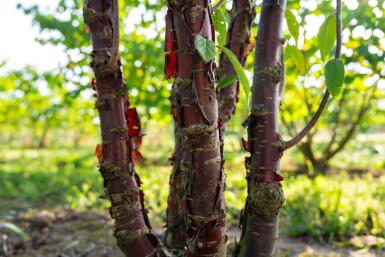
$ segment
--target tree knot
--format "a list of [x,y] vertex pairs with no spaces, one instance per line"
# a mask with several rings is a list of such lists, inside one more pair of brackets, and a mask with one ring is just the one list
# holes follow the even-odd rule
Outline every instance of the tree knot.
[[277,183],[250,183],[249,187],[249,195],[247,199],[247,205],[251,214],[253,214],[264,217],[270,217],[274,215],[278,215],[279,212],[283,205],[285,200],[284,195],[281,184]]

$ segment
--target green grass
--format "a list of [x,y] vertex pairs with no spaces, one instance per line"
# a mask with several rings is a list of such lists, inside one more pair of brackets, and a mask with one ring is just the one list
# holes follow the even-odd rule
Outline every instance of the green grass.
[[[282,184],[286,195],[286,203],[282,211],[280,229],[283,234],[294,236],[310,236],[323,241],[346,240],[356,235],[368,234],[378,236],[385,236],[385,186],[385,176],[374,177],[368,173],[364,176],[355,176],[342,172],[338,174],[325,177],[319,176],[312,180],[302,175],[293,175],[284,171],[285,179]],[[23,206],[27,208],[49,205],[61,205],[82,210],[91,209],[105,209],[108,205],[108,201],[100,200],[99,196],[103,194],[102,181],[97,169],[97,162],[93,154],[93,148],[86,147],[80,148],[34,150],[0,150],[0,201],[3,209],[17,208]],[[166,215],[168,188],[168,182],[171,168],[166,159],[171,152],[172,144],[168,144],[165,151],[162,147],[151,147],[149,143],[144,145],[142,151],[146,157],[143,163],[136,167],[143,183],[142,187],[146,195],[146,206],[149,210],[150,219],[155,223],[155,227],[163,226]],[[225,168],[227,175],[227,184],[226,199],[229,224],[238,224],[239,214],[244,205],[246,194],[245,172],[243,162],[245,154],[240,152],[237,148],[237,143],[233,141],[234,149],[227,150],[225,154],[226,159]],[[282,166],[291,161],[292,156],[289,155]]]
[[36,149],[10,150],[1,152],[2,159],[0,159],[0,197],[15,205],[18,205],[13,201],[26,201],[32,204],[42,205],[49,204],[66,204],[73,208],[78,208],[83,209],[101,205],[96,200],[103,191],[102,186],[102,180],[96,169],[96,161],[93,156],[93,150],[89,148],[81,149],[64,149],[58,150],[54,149],[34,150]]
[[375,179],[370,173],[362,177],[356,176],[352,177],[345,173],[326,177],[319,176],[312,180],[304,176],[295,177],[291,175],[283,185],[287,200],[282,213],[281,226],[284,233],[294,236],[309,236],[314,237],[323,241],[344,240],[357,235],[363,235],[367,234],[381,237],[385,236],[385,188],[383,187],[385,180],[385,175]]

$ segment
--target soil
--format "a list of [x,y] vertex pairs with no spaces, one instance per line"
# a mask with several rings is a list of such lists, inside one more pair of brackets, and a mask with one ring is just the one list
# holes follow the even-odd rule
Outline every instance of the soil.
[[[76,211],[64,208],[58,209],[25,209],[22,211],[0,211],[0,217],[4,221],[17,225],[27,233],[30,239],[22,241],[20,235],[7,228],[0,228],[0,256],[39,257],[124,257],[115,243],[115,239],[112,235],[113,223],[111,219],[104,213],[100,213],[91,211],[83,212]],[[385,250],[365,249],[358,249],[351,247],[326,244],[322,244],[305,238],[294,238],[282,237],[278,241],[274,257],[359,257],[385,257]],[[239,238],[240,230],[237,228],[230,228],[228,232],[229,240],[229,249],[234,248],[234,241]],[[153,230],[156,233],[162,231]]]

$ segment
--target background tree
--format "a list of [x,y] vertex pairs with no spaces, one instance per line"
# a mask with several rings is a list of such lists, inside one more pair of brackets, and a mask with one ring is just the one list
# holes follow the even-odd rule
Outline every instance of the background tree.
[[[120,9],[122,20],[135,20],[135,26],[126,26],[122,40],[122,55],[126,58],[122,61],[135,64],[123,70],[131,95],[131,102],[137,107],[145,127],[150,120],[165,123],[169,122],[169,91],[171,87],[163,76],[162,60],[155,57],[162,55],[162,29],[164,29],[165,3],[161,4],[137,0],[139,1],[124,1],[125,8]],[[380,127],[384,110],[381,103],[383,96],[382,60],[384,49],[381,32],[385,30],[380,22],[383,18],[381,10],[384,0],[369,3],[362,0],[344,3],[349,11],[345,13],[343,39],[346,44],[342,49],[347,62],[345,84],[349,85],[340,96],[347,92],[344,103],[352,103],[351,99],[361,99],[358,95],[369,87],[378,87],[373,92],[368,110],[354,130],[364,132],[370,127]],[[288,2],[288,10],[294,10],[295,17],[300,25],[298,44],[304,56],[306,76],[295,76],[297,68],[290,58],[286,58],[287,69],[285,103],[281,110],[282,121],[280,125],[285,134],[292,135],[306,124],[306,118],[316,111],[322,91],[320,88],[324,78],[318,61],[320,57],[317,52],[314,24],[325,18],[325,14],[333,12],[332,7],[319,0]],[[34,23],[43,31],[56,33],[51,37],[40,36],[37,40],[43,44],[53,44],[67,49],[68,63],[60,70],[67,80],[62,85],[69,91],[70,99],[79,96],[79,92],[89,90],[89,70],[87,66],[87,46],[77,50],[78,45],[86,46],[90,44],[83,37],[85,29],[81,19],[81,11],[82,1],[78,0],[71,3],[63,0],[58,2],[57,8],[51,11],[41,10],[38,6],[22,7],[26,13],[34,18]],[[355,120],[360,111],[356,108],[363,105],[347,106],[344,113],[350,113],[348,118],[344,115],[335,120],[339,108],[337,104],[333,104],[338,98],[331,100],[327,106],[329,115],[322,117],[315,129],[299,145],[304,151],[307,165],[317,167],[323,158],[321,148],[326,145],[319,138],[327,133],[327,123],[332,120],[338,124],[332,150],[341,149],[339,142],[345,141],[344,131],[349,131],[349,125],[344,121]],[[244,119],[240,114],[230,124],[229,137],[240,137],[241,124]],[[309,102],[304,109],[296,100],[299,96]],[[247,62],[247,70],[252,68],[253,56]],[[240,110],[244,110],[245,102],[242,98]],[[288,35],[286,26],[284,23],[284,35]],[[306,85],[306,94],[304,88],[293,85]],[[316,162],[311,165],[312,154]],[[290,132],[285,124],[289,124]],[[327,163],[333,163],[332,159]]]
[[[305,159],[308,170],[313,175],[326,172],[332,158],[338,154],[354,136],[357,131],[364,131],[373,121],[369,116],[376,116],[378,102],[382,94],[378,87],[381,73],[378,64],[381,58],[371,58],[370,55],[383,56],[382,47],[379,40],[382,34],[377,29],[379,24],[371,17],[363,14],[373,12],[378,16],[377,10],[383,4],[383,0],[369,6],[360,0],[358,9],[354,3],[346,3],[346,8],[354,11],[344,12],[344,21],[343,40],[346,44],[342,47],[342,51],[345,55],[344,60],[348,63],[346,67],[345,86],[339,96],[330,100],[327,106],[327,114],[322,117],[314,129],[297,145]],[[315,112],[319,102],[322,90],[321,84],[323,77],[322,67],[318,63],[321,57],[313,54],[318,50],[315,43],[317,39],[316,35],[307,30],[310,25],[310,20],[332,12],[330,6],[314,1],[314,8],[310,10],[304,6],[292,6],[298,9],[298,16],[301,20],[300,24],[307,32],[304,36],[303,46],[302,50],[304,54],[306,75],[298,77],[292,75],[297,68],[291,61],[287,61],[287,69],[285,102],[280,113],[282,123],[282,129],[293,137],[303,124],[308,122],[311,115]],[[356,32],[364,27],[368,27],[367,33],[373,34],[372,40],[361,41],[363,34]],[[367,17],[362,20],[362,25],[356,23],[358,17]],[[305,105],[296,100],[298,96],[303,99]],[[365,61],[362,56],[370,57],[370,62]],[[355,48],[359,43],[360,47],[356,50]],[[295,86],[298,84],[303,86]],[[333,124],[330,128],[329,124]]]
[[[240,1],[233,1],[233,5],[230,13],[231,18],[227,32],[226,42],[226,47],[233,52],[242,66],[246,65],[246,60],[252,48],[250,41],[250,36],[251,34],[250,29],[256,14],[256,1],[242,0]],[[219,87],[226,86],[220,90],[219,111],[219,115],[224,127],[227,127],[230,119],[235,112],[236,104],[238,102],[239,86],[239,81],[236,79],[237,75],[230,61],[226,55],[222,53],[220,57],[218,75]]]

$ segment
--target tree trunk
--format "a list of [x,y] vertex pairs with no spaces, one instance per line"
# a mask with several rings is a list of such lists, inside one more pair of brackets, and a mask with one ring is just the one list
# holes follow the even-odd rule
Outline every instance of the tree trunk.
[[[183,249],[186,240],[185,233],[186,225],[183,216],[178,207],[182,203],[181,199],[184,195],[184,188],[180,186],[183,179],[183,174],[179,168],[181,145],[179,134],[179,128],[178,123],[174,119],[175,145],[174,153],[171,160],[173,166],[172,173],[170,177],[170,191],[168,200],[167,221],[167,228],[165,240],[165,244],[172,248]],[[251,48],[250,43],[250,28],[252,23],[255,18],[255,0],[251,3],[247,0],[233,1],[231,13],[231,19],[227,34],[227,42],[226,47],[230,49],[237,57],[240,63],[244,65],[249,52]],[[234,109],[238,101],[239,85],[238,79],[224,89],[220,90],[219,111],[219,117],[222,122],[224,128],[236,110]],[[237,75],[229,59],[222,53],[220,59],[220,65],[218,71],[218,80],[231,75]],[[174,117],[178,109],[176,95],[177,90],[174,84],[171,95],[172,109],[172,113]]]
[[225,179],[223,169],[223,157],[222,140],[218,122],[218,112],[217,91],[215,84],[214,61],[204,62],[194,47],[195,36],[199,34],[208,39],[214,40],[214,30],[211,20],[211,16],[207,0],[188,1],[184,0],[171,0],[167,3],[169,8],[166,19],[170,29],[166,29],[166,77],[175,77],[175,84],[179,93],[177,101],[181,104],[176,116],[180,129],[180,134],[182,146],[180,168],[185,176],[182,183],[186,191],[181,204],[181,211],[185,213],[187,224],[187,257],[204,256],[225,256],[225,222],[224,185]]
[[[95,0],[87,0],[84,7],[84,16],[85,22],[89,27],[92,38],[93,51],[91,55],[92,59],[91,66],[94,71],[96,79],[97,100],[95,106],[98,110],[101,124],[102,144],[97,146],[96,153],[99,159],[100,171],[104,181],[105,190],[111,202],[110,215],[115,221],[115,229],[114,233],[118,245],[126,257],[165,256],[158,238],[151,233],[151,229],[143,203],[144,194],[140,189],[140,180],[134,169],[134,162],[140,158],[140,154],[136,149],[141,142],[141,133],[139,119],[134,108],[129,108],[127,92],[127,87],[122,77],[119,58],[110,66],[110,62],[114,48],[119,46],[114,43],[116,33],[115,29],[119,29],[115,22],[117,17],[110,17],[118,14],[117,7],[111,5],[111,1]],[[117,4],[117,1],[112,1],[113,5]]]
[[[246,60],[250,50],[250,27],[255,18],[256,13],[255,8],[255,1],[245,0],[234,0],[231,12],[231,19],[227,33],[226,47],[232,51],[238,59],[241,64],[245,65]],[[239,81],[236,80],[227,87],[220,90],[219,111],[219,116],[224,127],[227,127],[230,120],[235,111],[238,100],[239,88]],[[222,53],[220,57],[220,62],[218,72],[218,81],[228,76],[237,75],[229,59]]]
[[282,178],[279,174],[279,162],[283,152],[282,141],[278,129],[279,92],[278,87],[282,70],[279,61],[282,48],[284,41],[281,36],[282,24],[286,4],[286,0],[264,0],[261,12],[255,53],[254,76],[252,90],[252,109],[248,121],[248,149],[251,155],[246,159],[248,190],[248,195],[244,212],[241,222],[242,226],[242,233],[241,240],[235,251],[234,255],[239,257],[266,256],[272,256],[278,235],[278,216],[284,202],[284,197],[280,182]]
[[46,122],[43,129],[41,136],[39,137],[38,148],[41,149],[45,148],[46,146],[47,140],[47,136],[49,128],[48,121],[46,121]]
[[182,145],[180,134],[180,127],[177,121],[177,114],[180,109],[178,102],[179,95],[177,86],[174,83],[171,94],[171,113],[174,118],[174,130],[175,144],[173,156],[170,159],[173,168],[171,173],[169,185],[170,186],[168,199],[167,216],[167,229],[165,233],[165,238],[164,243],[170,248],[183,250],[186,244],[186,228],[185,215],[181,211],[183,200],[185,196],[185,186],[183,186],[183,182],[186,178],[186,174],[184,174],[180,168]]

